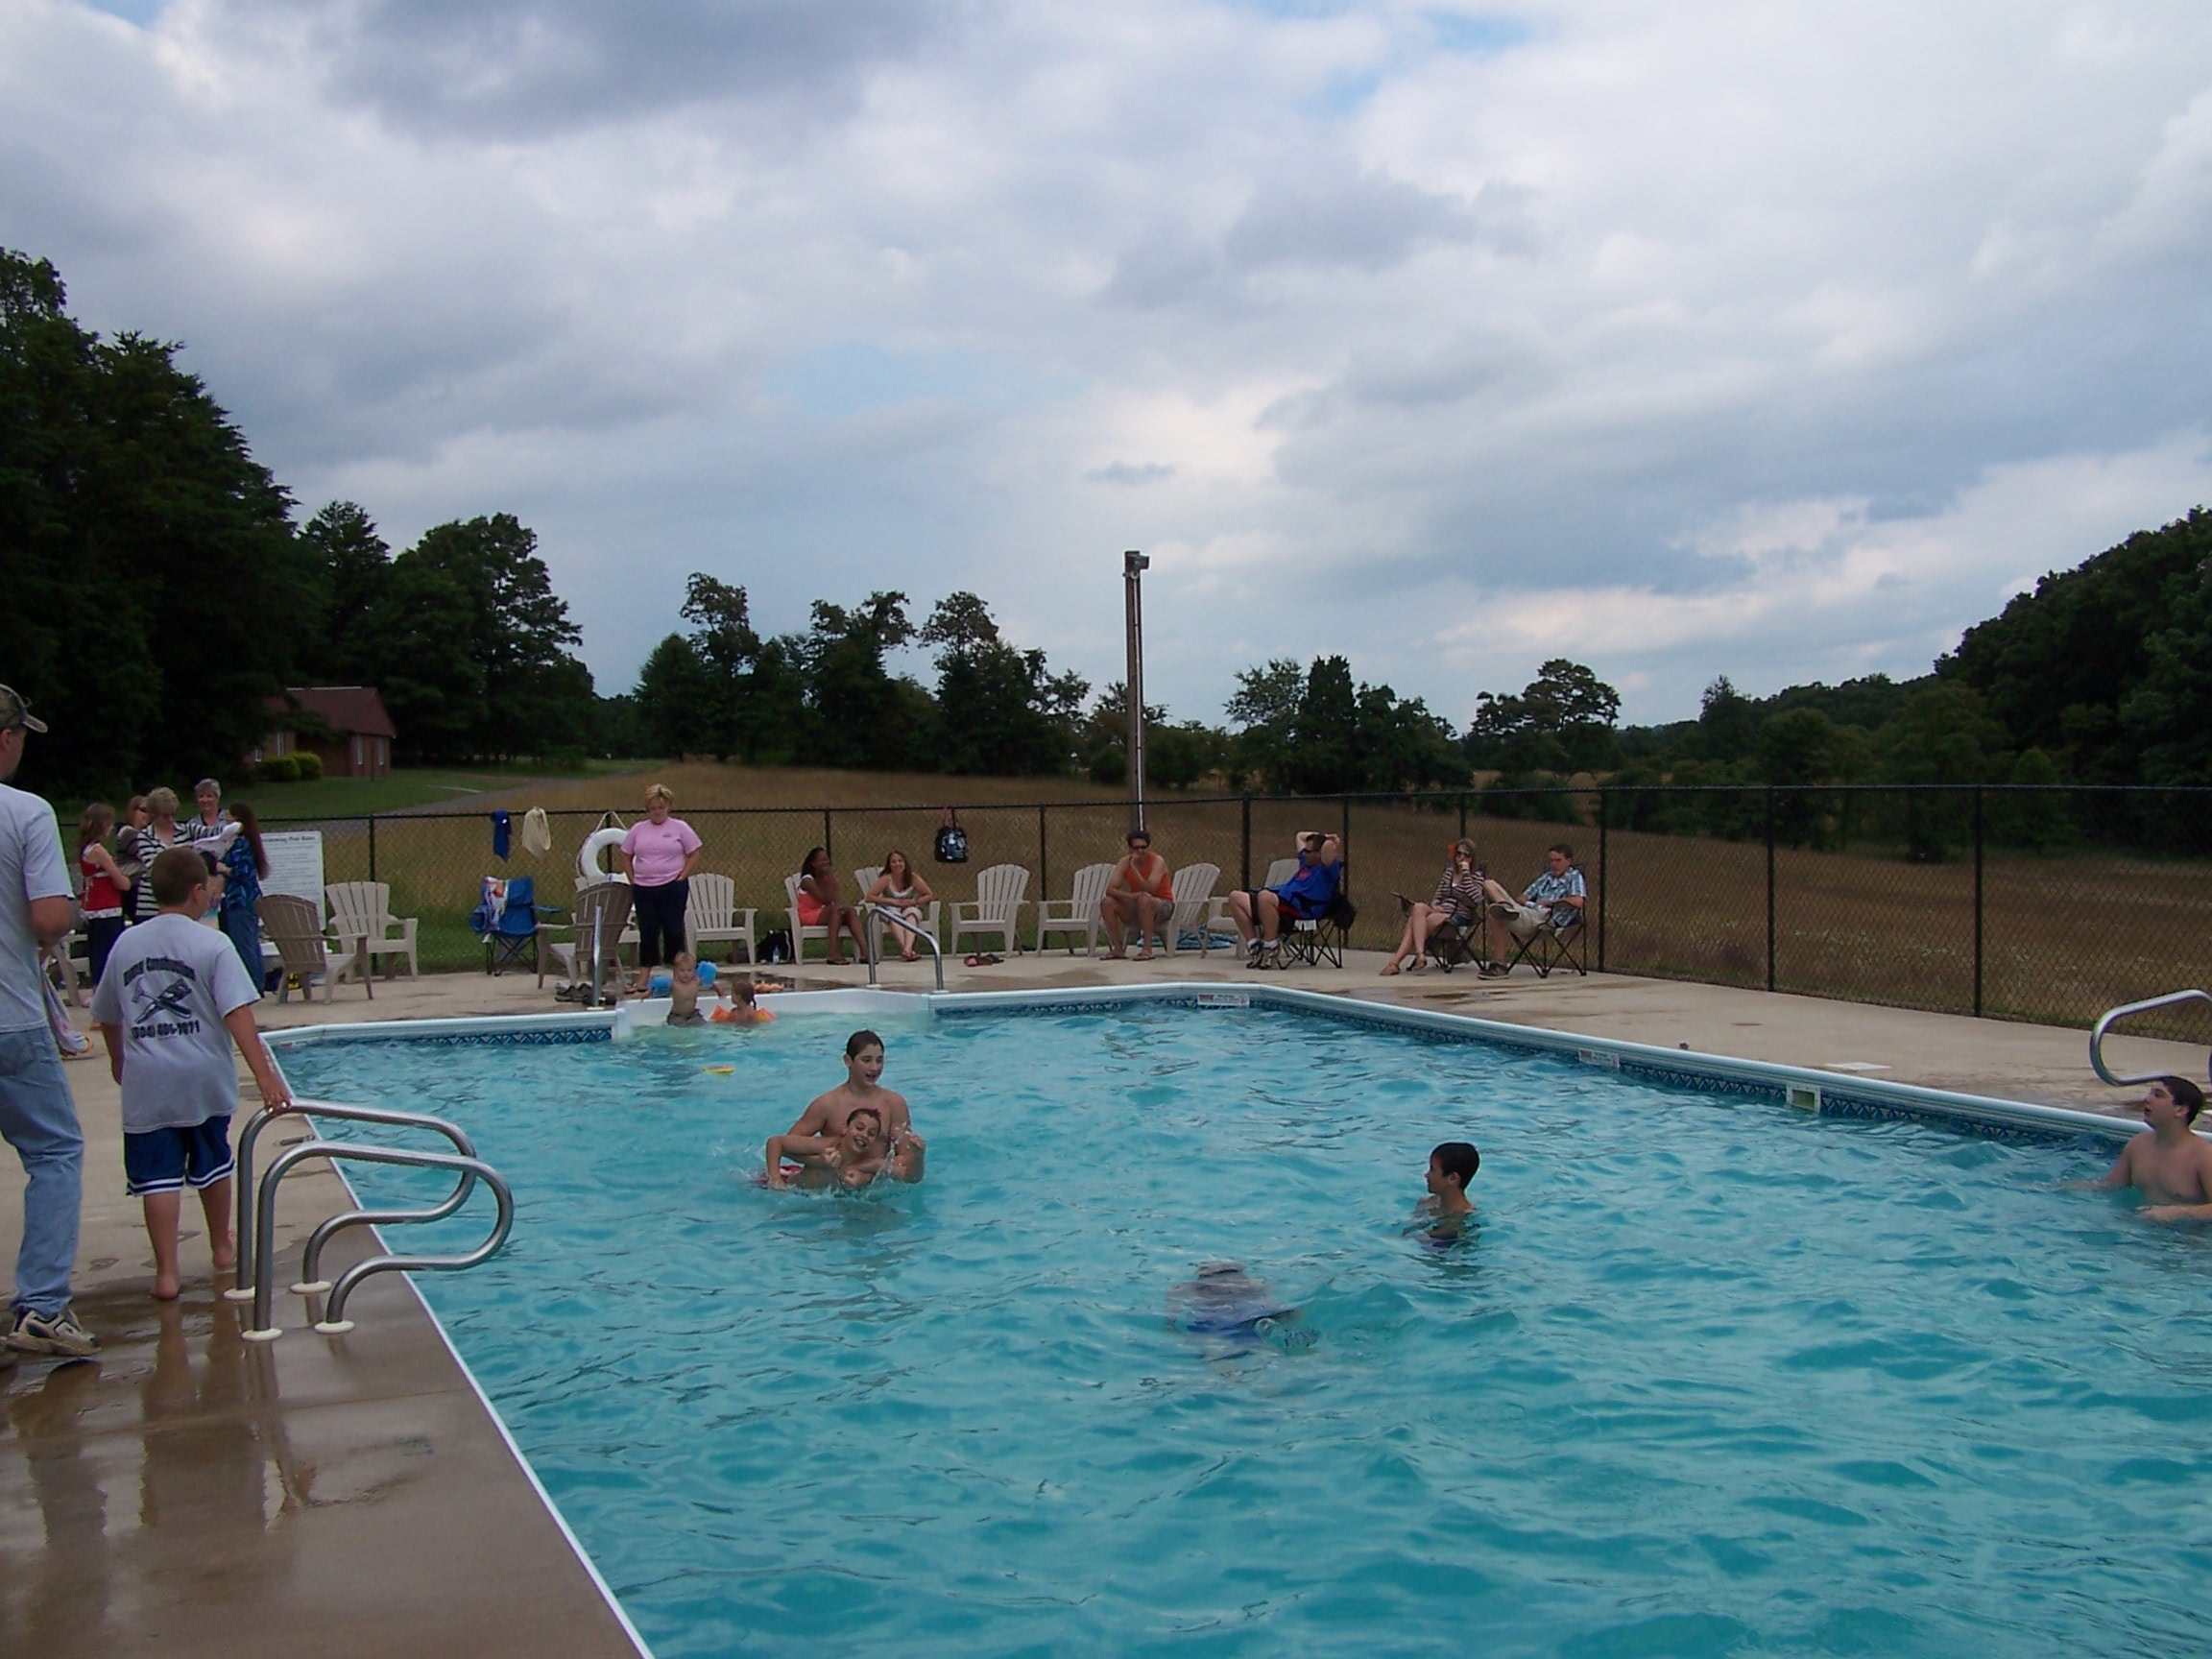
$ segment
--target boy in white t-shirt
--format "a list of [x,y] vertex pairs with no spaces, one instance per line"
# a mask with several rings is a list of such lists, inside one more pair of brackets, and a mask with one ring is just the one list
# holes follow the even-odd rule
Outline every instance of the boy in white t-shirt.
[[147,878],[158,913],[126,932],[113,949],[91,1007],[121,1090],[128,1191],[141,1197],[156,1260],[155,1298],[169,1301],[180,1294],[179,1230],[183,1187],[200,1192],[215,1268],[219,1273],[236,1261],[230,1220],[232,1160],[228,1129],[239,1098],[232,1042],[251,1069],[265,1105],[282,1109],[290,1096],[252,1022],[258,996],[228,936],[196,921],[206,910],[212,885],[205,861],[192,846],[178,846],[156,858]]

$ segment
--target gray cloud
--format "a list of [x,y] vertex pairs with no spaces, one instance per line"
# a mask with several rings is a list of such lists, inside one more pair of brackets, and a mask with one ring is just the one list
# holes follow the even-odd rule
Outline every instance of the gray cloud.
[[848,105],[859,75],[875,62],[908,56],[954,21],[954,8],[929,0],[327,0],[304,12],[297,0],[237,0],[249,12],[273,7],[288,28],[307,23],[336,88],[406,127],[484,134],[544,133],[707,101],[761,100],[810,124]]
[[1137,487],[1163,482],[1174,476],[1176,469],[1173,466],[1158,463],[1136,464],[1119,461],[1088,470],[1084,475],[1088,481],[1124,487]]

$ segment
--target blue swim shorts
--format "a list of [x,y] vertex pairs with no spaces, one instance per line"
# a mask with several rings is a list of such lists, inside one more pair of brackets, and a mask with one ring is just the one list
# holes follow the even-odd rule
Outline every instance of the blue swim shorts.
[[189,1127],[170,1127],[124,1135],[124,1158],[129,1195],[137,1196],[189,1187],[201,1190],[232,1174],[235,1163],[228,1140],[229,1118],[227,1114]]

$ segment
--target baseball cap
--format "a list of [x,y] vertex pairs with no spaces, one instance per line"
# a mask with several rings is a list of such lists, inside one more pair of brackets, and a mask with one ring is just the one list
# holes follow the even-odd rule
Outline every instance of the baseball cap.
[[47,728],[43,722],[31,715],[22,697],[10,686],[0,684],[0,730],[20,726],[34,733],[46,733]]

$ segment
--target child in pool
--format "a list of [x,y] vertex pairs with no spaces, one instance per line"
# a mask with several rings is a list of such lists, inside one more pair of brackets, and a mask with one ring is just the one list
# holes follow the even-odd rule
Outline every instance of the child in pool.
[[1425,1179],[1429,1195],[1416,1207],[1425,1221],[1432,1221],[1431,1238],[1454,1238],[1476,1209],[1466,1190],[1479,1166],[1479,1152],[1471,1142],[1448,1141],[1431,1149]]
[[730,994],[725,1005],[714,1010],[709,1018],[712,1022],[721,1023],[755,1024],[772,1022],[776,1018],[772,1012],[757,1005],[756,998],[756,987],[748,975],[739,979]]
[[700,1012],[698,1004],[703,993],[711,991],[717,998],[726,998],[727,992],[717,984],[713,963],[698,964],[691,952],[678,951],[672,959],[669,975],[664,979],[656,974],[650,988],[657,994],[666,993],[672,1003],[665,1022],[671,1026],[704,1024],[707,1017]]
[[[765,1147],[766,1186],[779,1190],[793,1185],[807,1188],[837,1186],[850,1190],[865,1186],[882,1174],[910,1183],[921,1180],[923,1152],[912,1137],[904,1137],[896,1150],[885,1136],[882,1116],[873,1108],[860,1106],[848,1114],[843,1134],[836,1136],[778,1135],[769,1139]],[[781,1165],[786,1157],[804,1166],[793,1176],[787,1176]]]

